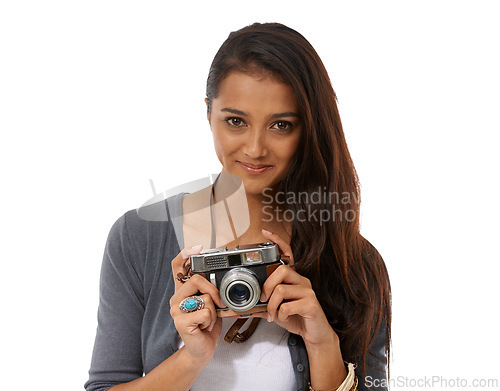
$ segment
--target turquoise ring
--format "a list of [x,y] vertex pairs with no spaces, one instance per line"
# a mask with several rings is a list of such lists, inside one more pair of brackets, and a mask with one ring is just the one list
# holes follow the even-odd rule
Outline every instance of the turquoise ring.
[[204,302],[202,298],[198,296],[191,296],[181,301],[179,307],[182,312],[188,313],[200,310],[200,309],[204,308]]

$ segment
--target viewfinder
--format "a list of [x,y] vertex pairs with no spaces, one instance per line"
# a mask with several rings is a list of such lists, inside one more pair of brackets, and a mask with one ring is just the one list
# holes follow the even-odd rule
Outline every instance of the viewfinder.
[[261,253],[258,251],[254,251],[256,252],[249,252],[245,253],[245,258],[244,263],[246,264],[250,264],[259,262],[260,264],[261,260]]

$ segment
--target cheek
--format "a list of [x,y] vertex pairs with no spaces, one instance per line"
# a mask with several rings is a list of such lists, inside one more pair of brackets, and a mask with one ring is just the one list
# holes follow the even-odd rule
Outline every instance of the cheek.
[[222,163],[223,159],[223,149],[221,145],[220,141],[214,133],[213,138],[214,144],[214,148],[217,156],[220,162]]
[[290,140],[290,142],[286,146],[282,146],[281,150],[280,148],[281,154],[281,159],[289,164],[293,159],[297,151],[298,147],[298,140]]
[[229,155],[231,152],[231,145],[232,143],[227,138],[227,137],[222,136],[220,132],[215,129],[213,129],[213,138],[215,150],[219,160],[223,162],[225,156]]

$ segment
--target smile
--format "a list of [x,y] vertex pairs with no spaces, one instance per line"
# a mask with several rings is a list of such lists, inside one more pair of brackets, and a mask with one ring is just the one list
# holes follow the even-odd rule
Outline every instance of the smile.
[[268,165],[255,165],[238,161],[237,162],[242,169],[246,172],[252,175],[259,175],[267,171],[273,167],[274,166]]

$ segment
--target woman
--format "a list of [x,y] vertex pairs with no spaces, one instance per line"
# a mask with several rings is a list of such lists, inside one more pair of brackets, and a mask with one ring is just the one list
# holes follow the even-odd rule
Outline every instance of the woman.
[[[336,103],[336,97],[323,64],[311,45],[297,32],[280,24],[255,24],[232,33],[216,54],[207,81],[207,115],[213,135],[217,155],[223,166],[222,175],[216,185],[191,195],[180,194],[167,200],[170,216],[182,215],[182,221],[154,222],[141,220],[135,211],[128,212],[114,224],[108,239],[102,270],[99,323],[87,390],[223,390],[228,389],[305,390],[355,389],[364,390],[368,386],[384,385],[389,354],[391,313],[389,280],[384,263],[377,251],[359,232],[359,184],[344,137]],[[269,276],[262,288],[261,301],[267,302],[267,312],[253,314],[253,318],[264,318],[247,341],[240,344],[227,344],[221,341],[234,321],[217,317],[217,307],[225,307],[216,286],[198,275],[186,279],[188,258],[203,248],[264,242],[271,241],[278,245],[283,256],[295,263],[294,267],[282,265]],[[192,311],[185,306],[193,295],[204,305]],[[234,178],[240,179],[242,186],[234,185]],[[355,382],[352,364],[357,363]]]

